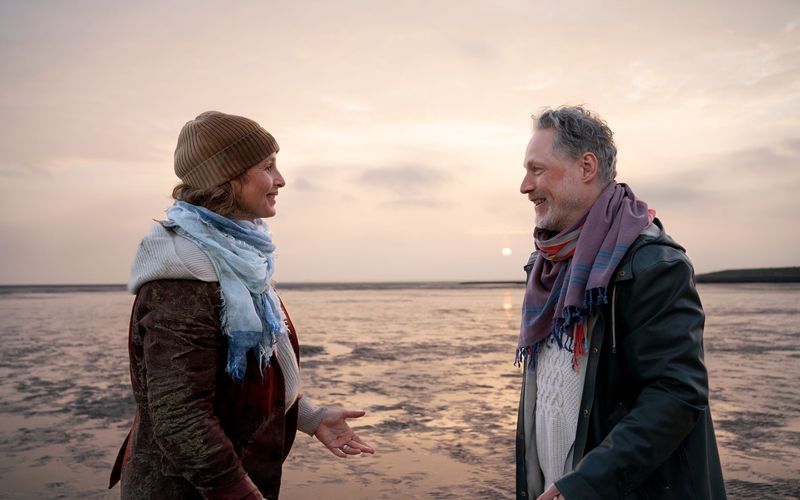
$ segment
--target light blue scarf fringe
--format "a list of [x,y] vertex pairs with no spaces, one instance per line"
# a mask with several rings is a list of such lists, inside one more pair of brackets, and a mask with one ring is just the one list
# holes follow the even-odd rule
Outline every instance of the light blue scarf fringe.
[[204,208],[177,200],[167,211],[168,220],[161,224],[175,231],[198,245],[210,259],[218,276],[223,304],[221,315],[222,332],[228,338],[228,354],[226,371],[239,381],[243,380],[247,367],[247,353],[252,350],[262,370],[266,368],[280,336],[288,334],[284,315],[277,295],[270,282],[274,269],[274,245],[267,227],[259,218],[255,223],[230,219]]

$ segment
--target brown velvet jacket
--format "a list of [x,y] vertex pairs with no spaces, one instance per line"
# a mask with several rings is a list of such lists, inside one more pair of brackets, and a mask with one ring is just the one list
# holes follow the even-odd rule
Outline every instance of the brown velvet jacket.
[[[221,298],[218,284],[193,280],[157,280],[141,286],[133,307],[129,337],[130,372],[137,409],[132,429],[121,449],[111,477],[111,488],[121,478],[121,499],[182,498],[238,499],[275,498],[279,495],[282,463],[289,453],[297,428],[297,402],[289,412],[285,411],[283,376],[274,354],[267,370],[261,373],[254,358],[249,357],[245,379],[237,384],[225,371],[227,344],[220,327]],[[289,320],[290,339],[299,363],[299,349],[296,333]]]

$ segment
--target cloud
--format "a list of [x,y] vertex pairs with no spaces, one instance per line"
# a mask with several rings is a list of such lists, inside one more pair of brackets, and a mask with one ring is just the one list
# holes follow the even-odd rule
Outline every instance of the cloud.
[[[545,105],[584,103],[608,119],[620,142],[621,160],[635,192],[657,209],[677,238],[716,266],[721,254],[742,262],[791,260],[799,234],[791,231],[800,185],[800,28],[796,1],[683,4],[580,1],[570,4],[512,1],[466,0],[455,10],[440,2],[389,3],[356,1],[308,5],[245,0],[232,8],[213,2],[198,3],[190,12],[179,3],[81,1],[31,2],[12,0],[0,4],[0,57],[4,70],[0,85],[0,195],[4,224],[57,218],[54,230],[26,232],[0,281],[14,273],[21,281],[122,280],[139,236],[151,218],[162,216],[173,183],[172,154],[180,126],[203,109],[217,109],[254,118],[276,136],[282,148],[280,166],[288,182],[276,221],[283,254],[298,264],[280,279],[389,279],[396,274],[442,277],[442,265],[429,258],[409,259],[401,240],[435,239],[448,265],[482,260],[483,244],[494,253],[503,246],[529,246],[534,217],[530,203],[518,193],[522,156],[531,131],[530,113]],[[116,245],[102,273],[94,270],[93,252],[83,250],[109,239],[106,231],[85,232],[87,215],[96,227],[111,227]],[[353,261],[355,266],[329,265],[314,254],[308,238],[316,234],[331,262]],[[358,266],[370,249],[386,253],[374,267]],[[518,268],[487,267],[486,275],[518,277]],[[52,248],[52,241],[61,242],[44,268],[37,248]],[[757,243],[737,241],[754,228],[760,234]],[[565,26],[592,39],[563,35]],[[391,272],[383,265],[388,257],[399,263]],[[309,273],[308,262],[318,260],[321,267]],[[281,20],[263,30],[264,18]],[[756,247],[776,249],[766,257]]]
[[413,196],[418,195],[444,185],[449,178],[447,174],[436,168],[420,165],[400,165],[394,166],[367,169],[358,176],[356,181],[364,186],[382,189],[393,193]]
[[685,206],[689,205],[694,206],[698,205],[701,206],[718,201],[720,193],[712,190],[708,190],[685,184],[639,183],[635,190],[637,196],[644,200],[651,207],[657,210],[662,207],[667,207],[675,205]]
[[764,146],[735,151],[698,160],[696,165],[673,175],[651,180],[638,181],[634,187],[652,207],[679,206],[685,209],[695,209],[713,204],[741,204],[750,199],[749,203],[764,205],[763,201],[768,199],[771,204],[790,205],[800,187],[800,139],[792,138],[770,146]]
[[4,178],[8,179],[13,178],[21,178],[48,177],[52,176],[51,170],[40,165],[29,163],[9,163],[5,164],[0,164],[0,178]]
[[784,143],[785,147],[795,155],[800,156],[800,138],[796,138],[794,139],[787,139]]
[[383,202],[382,206],[394,209],[399,208],[439,209],[448,205],[448,204],[440,200],[428,198],[412,197],[406,198],[398,198]]
[[318,187],[313,184],[306,179],[302,177],[292,180],[292,187],[300,191],[317,191]]
[[475,41],[467,41],[462,43],[461,44],[461,48],[464,54],[471,58],[475,59],[482,62],[492,62],[499,59],[498,51],[495,47],[487,43]]
[[781,184],[800,177],[800,140],[791,140],[774,147],[762,147],[733,153],[722,159],[724,163],[716,168],[719,170],[725,168],[725,164],[730,165],[732,170],[740,175],[753,176],[762,182]]
[[564,75],[564,70],[561,66],[552,65],[544,69],[538,69],[530,71],[525,76],[521,83],[514,85],[512,88],[517,91],[528,92],[537,92],[546,89],[550,89],[556,87],[563,81]]
[[360,101],[356,99],[328,96],[324,96],[320,98],[322,103],[327,105],[339,112],[346,113],[363,113],[372,111],[375,108],[371,104]]

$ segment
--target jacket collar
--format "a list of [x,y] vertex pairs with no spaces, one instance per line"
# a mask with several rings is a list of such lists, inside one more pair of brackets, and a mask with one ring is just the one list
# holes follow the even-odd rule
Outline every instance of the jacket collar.
[[665,233],[662,222],[657,218],[643,230],[628,250],[623,259],[619,264],[615,273],[609,285],[629,280],[634,277],[633,260],[634,255],[643,247],[652,244],[658,244],[671,246],[685,252],[684,248],[678,244],[669,236]]

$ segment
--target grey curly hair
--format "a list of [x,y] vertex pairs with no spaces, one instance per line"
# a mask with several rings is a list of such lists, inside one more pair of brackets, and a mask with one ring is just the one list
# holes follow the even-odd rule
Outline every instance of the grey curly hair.
[[563,106],[556,109],[545,108],[539,115],[532,116],[538,130],[549,129],[554,130],[555,134],[553,149],[576,159],[586,152],[591,152],[597,157],[599,178],[606,184],[616,178],[616,148],[613,138],[613,133],[605,122],[596,114],[580,106]]

